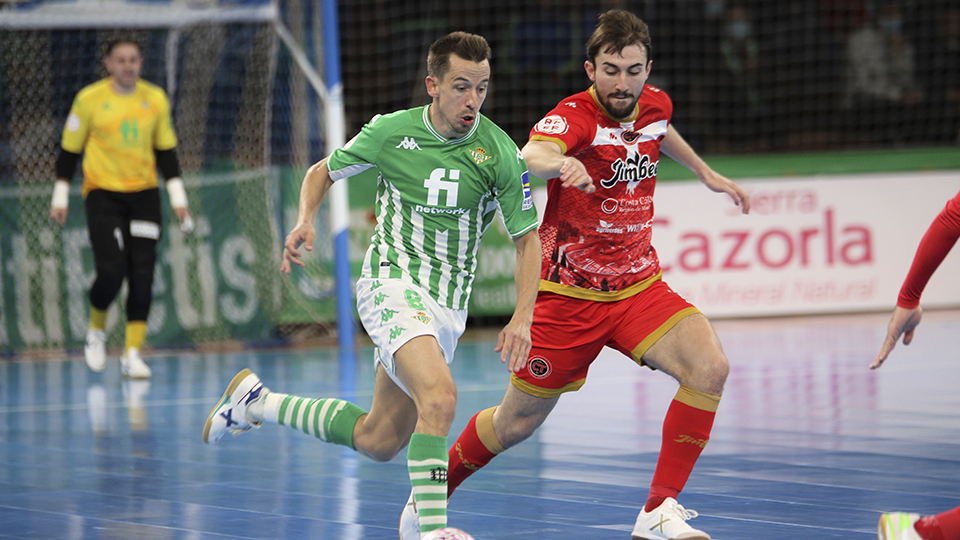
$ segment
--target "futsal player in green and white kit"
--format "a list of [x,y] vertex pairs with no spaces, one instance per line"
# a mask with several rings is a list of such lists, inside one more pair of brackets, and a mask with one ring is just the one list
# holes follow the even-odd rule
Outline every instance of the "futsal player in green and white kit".
[[518,250],[515,272],[517,302],[513,317],[499,335],[495,350],[513,373],[524,367],[531,345],[530,328],[540,275],[540,243],[526,164],[517,146],[501,129],[478,112],[490,86],[489,44],[480,36],[455,31],[430,46],[426,87],[432,104],[374,117],[355,138],[309,169],[302,186],[297,227],[286,237],[281,270],[289,274],[292,264],[302,266],[300,247],[311,251],[315,236],[313,221],[332,183],[374,167],[379,171],[375,208],[377,223],[356,288],[359,316],[376,347],[376,381],[370,411],[343,400],[302,398],[269,391],[249,369],[237,374],[208,418],[203,433],[203,441],[212,445],[226,433],[238,434],[265,422],[287,425],[328,442],[348,446],[376,461],[389,461],[406,446],[413,501],[418,507],[421,535],[446,526],[447,434],[455,416],[456,388],[448,366],[465,325],[481,237],[499,213]]

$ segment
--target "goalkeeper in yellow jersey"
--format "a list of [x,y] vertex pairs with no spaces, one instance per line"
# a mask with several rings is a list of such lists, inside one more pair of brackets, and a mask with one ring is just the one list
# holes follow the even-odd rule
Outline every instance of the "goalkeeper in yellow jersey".
[[82,89],[75,98],[63,131],[61,149],[56,165],[56,180],[50,210],[50,218],[63,226],[68,212],[69,184],[82,153],[83,190],[89,235],[95,259],[96,277],[89,294],[91,315],[84,353],[90,370],[101,372],[106,368],[105,327],[107,311],[126,278],[128,282],[126,341],[120,369],[125,378],[148,379],[152,372],[141,358],[140,349],[144,341],[151,300],[157,244],[161,234],[161,211],[157,172],[158,167],[165,178],[171,204],[183,230],[190,231],[192,224],[175,149],[177,143],[167,96],[161,88],[140,79],[142,56],[138,43],[119,39],[109,45],[104,61],[109,76]]

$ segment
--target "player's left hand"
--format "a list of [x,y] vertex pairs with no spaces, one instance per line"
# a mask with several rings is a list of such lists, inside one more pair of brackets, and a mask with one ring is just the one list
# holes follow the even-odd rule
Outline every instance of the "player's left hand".
[[498,336],[498,342],[494,352],[500,352],[502,364],[506,362],[509,372],[516,373],[525,367],[532,345],[532,340],[530,332],[530,324],[512,320],[502,329]]
[[742,214],[748,214],[750,209],[750,198],[747,192],[734,182],[710,169],[700,177],[701,182],[714,192],[725,193],[729,195],[736,206],[740,206]]
[[922,317],[922,310],[919,306],[913,309],[909,309],[898,306],[895,308],[888,326],[887,336],[880,351],[875,359],[870,365],[870,369],[876,369],[880,367],[894,348],[898,340],[903,336],[903,341],[904,345],[908,345],[912,342],[915,329],[920,322]]
[[194,228],[194,221],[188,207],[174,207],[173,210],[180,224],[180,228],[182,232],[188,234],[192,232]]

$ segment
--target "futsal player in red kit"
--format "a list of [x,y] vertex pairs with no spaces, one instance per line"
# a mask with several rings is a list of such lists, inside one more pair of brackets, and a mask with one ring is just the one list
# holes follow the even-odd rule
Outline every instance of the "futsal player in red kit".
[[[900,291],[897,303],[888,326],[888,333],[880,351],[869,368],[876,369],[882,365],[902,335],[904,345],[912,343],[915,329],[920,322],[922,314],[920,299],[927,282],[960,237],[960,191],[947,204],[931,224],[920,243],[910,269]],[[882,514],[878,526],[878,536],[880,540],[960,540],[960,507],[937,514],[922,517],[918,514],[901,512]]]
[[[645,84],[651,70],[651,41],[647,25],[628,11],[616,10],[603,13],[587,45],[586,73],[593,86],[563,100],[534,127],[522,151],[531,173],[548,180],[548,197],[540,232],[543,253],[540,284],[531,330],[533,345],[527,364],[514,372],[501,405],[476,413],[449,451],[448,496],[464,480],[498,454],[528,438],[544,422],[562,394],[582,388],[590,365],[606,345],[621,352],[639,365],[664,371],[681,384],[664,420],[662,445],[647,502],[640,512],[632,535],[634,539],[710,539],[708,534],[691,527],[687,521],[698,514],[676,501],[708,439],[730,366],[707,318],[663,282],[657,254],[651,243],[654,189],[661,150],[693,171],[710,190],[725,193],[747,214],[750,200],[744,190],[706,165],[670,124],[673,103],[664,91]],[[410,503],[401,518],[401,539],[415,540],[416,507]]]

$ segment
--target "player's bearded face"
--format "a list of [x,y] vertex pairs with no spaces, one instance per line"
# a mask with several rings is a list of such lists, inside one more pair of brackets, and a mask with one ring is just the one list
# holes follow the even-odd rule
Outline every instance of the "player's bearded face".
[[478,63],[467,60],[451,54],[449,69],[440,79],[428,76],[426,82],[428,93],[433,99],[429,114],[431,122],[440,134],[448,138],[458,138],[468,133],[479,118],[479,110],[486,97],[489,84],[490,72],[489,62],[485,60]]
[[627,119],[634,113],[650,71],[651,63],[647,61],[645,49],[638,45],[625,47],[621,52],[602,52],[596,56],[595,63],[587,61],[585,67],[588,76],[595,84],[595,89],[599,102],[614,119]]

